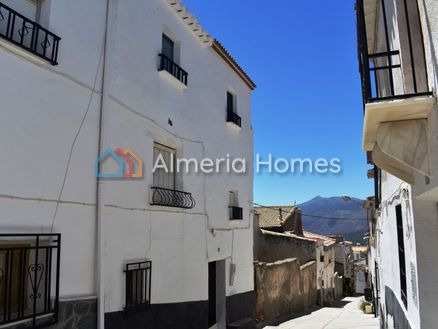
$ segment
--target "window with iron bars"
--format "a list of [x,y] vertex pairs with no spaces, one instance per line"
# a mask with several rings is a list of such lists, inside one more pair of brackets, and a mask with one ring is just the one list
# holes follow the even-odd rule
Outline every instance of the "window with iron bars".
[[54,324],[58,321],[59,294],[60,256],[61,234],[0,234],[0,326],[19,322],[25,324],[27,328],[34,328]]
[[151,281],[152,261],[144,261],[142,262],[128,263],[125,267],[126,282],[125,301],[125,311],[126,311],[140,307],[150,305],[151,299]]

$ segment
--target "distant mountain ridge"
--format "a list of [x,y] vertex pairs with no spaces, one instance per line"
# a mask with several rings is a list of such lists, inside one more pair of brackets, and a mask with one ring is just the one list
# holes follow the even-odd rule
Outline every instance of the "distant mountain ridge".
[[[364,200],[353,198],[349,201],[344,201],[342,197],[330,197],[326,198],[319,196],[299,205],[303,213],[303,226],[305,230],[325,235],[334,235],[338,234],[345,235],[347,239],[351,236],[356,237],[355,240],[368,230],[367,217],[366,211],[363,207]],[[330,217],[330,219],[326,218],[310,217],[313,216]],[[352,241],[354,242],[364,242],[363,241]]]

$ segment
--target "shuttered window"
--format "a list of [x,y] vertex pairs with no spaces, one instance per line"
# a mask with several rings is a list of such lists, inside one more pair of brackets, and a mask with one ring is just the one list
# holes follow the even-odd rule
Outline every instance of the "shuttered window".
[[154,165],[158,163],[159,165],[166,164],[167,170],[164,168],[155,168],[153,175],[153,186],[156,187],[174,190],[175,188],[175,174],[172,167],[175,161],[175,150],[173,149],[157,143],[154,143],[154,149],[153,160]]

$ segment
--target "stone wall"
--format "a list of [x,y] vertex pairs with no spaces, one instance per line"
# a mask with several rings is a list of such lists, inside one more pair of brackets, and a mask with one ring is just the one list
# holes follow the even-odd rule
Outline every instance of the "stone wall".
[[[97,329],[97,298],[88,298],[90,299],[70,300],[60,301],[59,304],[58,323],[50,325],[49,323],[53,321],[53,317],[47,316],[39,317],[36,322],[37,327],[43,327],[49,329]],[[13,329],[28,329],[33,328],[31,320],[21,322],[18,324],[12,324],[2,328]]]
[[315,241],[288,234],[285,234],[255,229],[254,236],[254,261],[272,263],[281,260],[293,258],[298,258],[301,264],[303,264],[316,259]]
[[256,311],[257,319],[261,321],[270,320],[283,316],[300,312],[312,305],[316,304],[316,292],[317,288],[316,275],[316,261],[311,261],[301,267],[298,257],[271,263],[255,262],[255,269],[256,301]]

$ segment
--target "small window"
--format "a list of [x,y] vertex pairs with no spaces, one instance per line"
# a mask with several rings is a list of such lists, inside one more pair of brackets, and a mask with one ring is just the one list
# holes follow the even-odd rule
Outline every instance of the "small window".
[[241,127],[241,117],[237,114],[236,107],[236,100],[235,95],[228,91],[227,94],[227,122],[233,123],[239,127]]
[[236,191],[229,191],[229,219],[232,220],[242,220],[243,218],[243,208],[239,207],[238,196],[238,192]]
[[150,305],[151,297],[151,261],[142,262],[126,264],[125,272],[126,276],[126,293],[125,308],[126,310],[134,308],[143,305]]
[[167,36],[168,35],[163,34],[162,37],[162,54],[172,61],[173,63],[175,59],[174,57],[175,53],[174,52],[175,46],[174,41]]
[[232,207],[237,207],[238,205],[238,196],[236,191],[229,191],[229,206]]
[[234,95],[232,93],[228,92],[227,93],[227,111],[232,112],[236,113],[235,112],[234,101]]
[[168,189],[175,190],[175,179],[176,181],[175,173],[173,169],[175,160],[175,150],[171,148],[158,143],[154,144],[153,164],[156,165],[161,166],[165,164],[165,168],[155,168],[153,175],[153,186],[155,187]]

